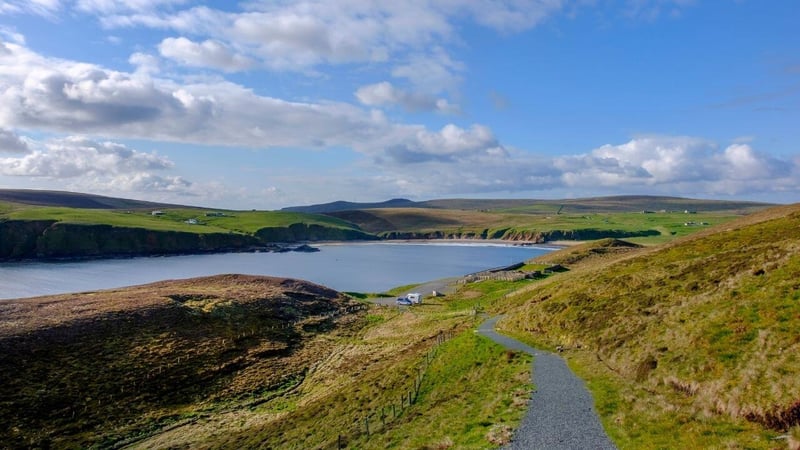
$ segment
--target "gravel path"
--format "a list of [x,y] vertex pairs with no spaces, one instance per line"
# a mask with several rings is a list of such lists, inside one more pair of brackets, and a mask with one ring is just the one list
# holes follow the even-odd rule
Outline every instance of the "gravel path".
[[604,431],[594,407],[593,399],[583,383],[568,367],[563,359],[554,354],[531,347],[511,338],[498,334],[493,328],[500,317],[494,317],[483,322],[478,329],[479,333],[510,349],[525,352],[534,356],[532,380],[536,388],[529,403],[528,410],[520,426],[515,432],[511,443],[503,448],[512,450],[545,449],[616,449]]

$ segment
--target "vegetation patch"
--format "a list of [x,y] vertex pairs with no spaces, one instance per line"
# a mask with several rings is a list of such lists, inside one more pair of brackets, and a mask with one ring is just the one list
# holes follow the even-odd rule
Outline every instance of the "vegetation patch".
[[[579,249],[572,270],[536,283],[535,287],[519,289],[494,307],[508,310],[508,318],[499,324],[519,339],[549,348],[563,347],[572,366],[589,382],[607,430],[621,447],[641,448],[676,447],[724,447],[734,442],[752,448],[773,448],[773,438],[797,425],[797,403],[800,398],[800,342],[795,331],[800,325],[800,306],[797,297],[800,275],[800,211],[797,205],[772,209],[655,249],[626,251],[588,263],[592,248]],[[576,254],[575,248],[546,257],[572,259]]]

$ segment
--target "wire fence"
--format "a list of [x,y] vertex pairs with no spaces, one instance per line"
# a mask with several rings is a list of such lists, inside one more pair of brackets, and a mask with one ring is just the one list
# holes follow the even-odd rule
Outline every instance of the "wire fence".
[[349,448],[351,443],[364,437],[368,439],[374,435],[386,429],[395,420],[400,417],[417,402],[426,371],[437,355],[439,346],[453,337],[453,330],[441,330],[436,337],[436,341],[432,348],[424,354],[416,369],[416,375],[411,379],[411,383],[393,400],[377,409],[373,409],[362,413],[359,418],[350,429],[339,431],[336,436],[330,438],[317,448],[326,450]]

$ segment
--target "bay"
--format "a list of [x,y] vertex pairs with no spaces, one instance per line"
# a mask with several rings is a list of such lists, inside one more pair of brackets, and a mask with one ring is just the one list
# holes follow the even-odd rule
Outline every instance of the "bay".
[[467,274],[524,261],[553,250],[547,247],[480,243],[351,243],[314,245],[322,251],[313,253],[233,253],[160,257],[147,257],[56,262],[24,262],[0,264],[0,299],[7,299],[114,288],[166,280],[232,273],[296,278],[311,281],[341,291],[368,292],[382,292],[394,287]]

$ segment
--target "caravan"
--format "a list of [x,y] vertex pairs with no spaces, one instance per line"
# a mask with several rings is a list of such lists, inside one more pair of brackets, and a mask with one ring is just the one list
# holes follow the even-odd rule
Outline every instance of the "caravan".
[[409,293],[406,295],[406,299],[407,299],[413,304],[418,304],[422,303],[422,298],[421,294],[417,293]]

